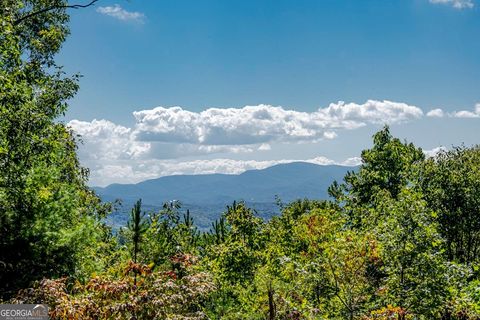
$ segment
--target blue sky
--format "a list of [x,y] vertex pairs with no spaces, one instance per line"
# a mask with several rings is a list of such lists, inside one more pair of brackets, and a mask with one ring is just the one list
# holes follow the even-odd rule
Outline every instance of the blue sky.
[[475,0],[240,0],[112,1],[100,0],[94,8],[72,11],[71,34],[58,59],[67,72],[82,72],[81,90],[72,103],[65,120],[85,138],[80,155],[84,164],[92,169],[92,184],[103,185],[114,182],[133,182],[171,173],[233,173],[291,160],[307,160],[318,163],[353,163],[363,149],[371,145],[371,135],[385,123],[389,123],[395,135],[412,141],[427,150],[442,146],[478,144],[480,122],[480,79],[480,3]]

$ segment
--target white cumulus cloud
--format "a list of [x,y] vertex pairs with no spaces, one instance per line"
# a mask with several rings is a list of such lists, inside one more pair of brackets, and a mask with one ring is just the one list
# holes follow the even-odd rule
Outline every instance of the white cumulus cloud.
[[[403,103],[370,100],[363,104],[338,102],[312,112],[302,112],[269,105],[248,106],[241,108],[210,108],[200,112],[192,112],[179,107],[166,108],[162,107],[134,112],[135,124],[130,128],[105,120],[82,121],[74,119],[67,124],[80,136],[84,143],[79,147],[79,155],[83,165],[91,168],[91,185],[106,185],[114,182],[129,183],[171,174],[230,173],[238,173],[251,169],[261,169],[275,164],[290,162],[299,160],[231,160],[261,153],[269,155],[274,144],[311,143],[326,139],[335,139],[339,130],[351,130],[371,124],[400,123],[423,117],[422,109]],[[335,164],[338,162],[322,157],[303,161],[320,164]],[[359,158],[352,158],[339,164],[354,165],[359,163]],[[211,160],[192,160],[201,156]],[[218,154],[217,159],[212,160],[213,154]]]
[[460,118],[480,118],[480,114],[479,114],[475,112],[464,110],[460,111],[457,111],[451,114],[453,116],[451,117]]
[[471,0],[429,0],[430,3],[435,4],[441,4],[450,5],[455,8],[458,9],[466,9],[466,8],[470,9],[474,7],[474,2]]
[[248,106],[241,108],[212,108],[199,112],[192,112],[179,107],[157,107],[153,109],[133,112],[137,122],[135,132],[138,139],[142,141],[156,141],[186,143],[206,145],[232,145],[255,144],[273,142],[286,142],[317,141],[323,139],[332,139],[336,137],[335,129],[354,129],[368,124],[399,123],[419,118],[423,115],[422,109],[402,103],[370,100],[363,104],[348,103],[340,102],[310,113],[284,109],[282,107],[266,105]]
[[440,118],[444,117],[444,115],[445,115],[443,110],[439,108],[435,108],[437,109],[433,109],[426,113],[428,114],[425,114],[429,117],[433,117]]
[[460,118],[480,118],[480,103],[477,103],[475,106],[473,111],[464,110],[458,111],[456,111],[450,114],[451,117]]
[[145,16],[143,13],[137,12],[131,12],[126,10],[116,3],[114,6],[111,6],[99,7],[96,11],[104,15],[110,16],[123,21],[128,21],[143,22]]
[[149,152],[151,147],[150,143],[141,142],[134,140],[132,134],[132,129],[122,126],[106,120],[94,120],[90,122],[75,120],[70,121],[67,125],[73,129],[75,133],[80,135],[84,144],[80,146],[80,158],[87,160],[97,160],[108,161],[114,159],[135,159],[140,158]]
[[114,123],[106,120],[95,120],[90,122],[75,120],[70,121],[67,125],[72,128],[74,132],[80,136],[83,143],[80,146],[79,153],[82,160],[93,161],[137,160],[140,159],[166,159],[197,155],[202,155],[218,153],[251,153],[257,151],[269,150],[270,145],[266,144],[258,145],[204,145],[184,143],[154,142],[139,141],[136,137],[134,130]]
[[430,117],[434,117],[441,118],[445,116],[452,118],[480,118],[480,103],[477,103],[475,106],[473,111],[465,110],[456,111],[445,113],[442,109],[438,108],[437,109],[433,109],[426,113],[426,116]]

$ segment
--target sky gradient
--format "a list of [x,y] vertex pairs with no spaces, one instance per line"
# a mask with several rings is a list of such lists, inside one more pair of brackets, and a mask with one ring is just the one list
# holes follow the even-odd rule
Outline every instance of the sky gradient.
[[83,136],[84,144],[79,151],[82,163],[91,168],[91,185],[133,182],[168,174],[221,172],[234,173],[291,160],[307,160],[317,163],[355,164],[362,149],[371,146],[371,135],[387,122],[395,135],[413,142],[426,150],[463,144],[478,144],[480,127],[480,4],[472,0],[295,0],[242,0],[114,1],[100,0],[95,7],[72,12],[71,35],[58,58],[68,73],[83,73],[80,92],[73,100],[64,121]]

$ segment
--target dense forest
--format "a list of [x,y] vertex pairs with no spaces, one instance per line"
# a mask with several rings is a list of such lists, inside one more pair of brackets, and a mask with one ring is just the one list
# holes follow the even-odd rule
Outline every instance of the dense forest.
[[52,319],[480,319],[480,147],[459,146],[427,158],[420,148],[392,136],[387,125],[373,136],[373,146],[361,153],[362,166],[329,187],[330,201],[301,199],[290,203],[279,202],[281,214],[266,221],[242,202],[228,206],[220,219],[213,223],[209,232],[199,232],[189,212],[181,215],[179,202],[168,202],[157,212],[144,212],[140,199],[131,210],[129,221],[118,233],[104,223],[114,204],[103,203],[87,185],[88,169],[81,167],[76,152],[79,138],[58,119],[68,108],[67,102],[78,90],[79,75],[67,76],[53,59],[69,33],[67,3],[62,0],[2,0],[0,7],[0,302],[5,303],[47,303]]

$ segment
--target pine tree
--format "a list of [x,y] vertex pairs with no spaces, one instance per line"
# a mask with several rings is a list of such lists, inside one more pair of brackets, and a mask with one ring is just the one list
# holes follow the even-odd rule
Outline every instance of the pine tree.
[[[138,255],[143,234],[149,229],[149,225],[145,218],[145,212],[142,212],[141,207],[141,199],[139,199],[134,205],[131,211],[130,219],[127,225],[129,232],[130,230],[132,245],[133,245],[132,252],[133,262],[136,264],[138,260]],[[136,274],[135,272],[134,283],[136,285]]]

